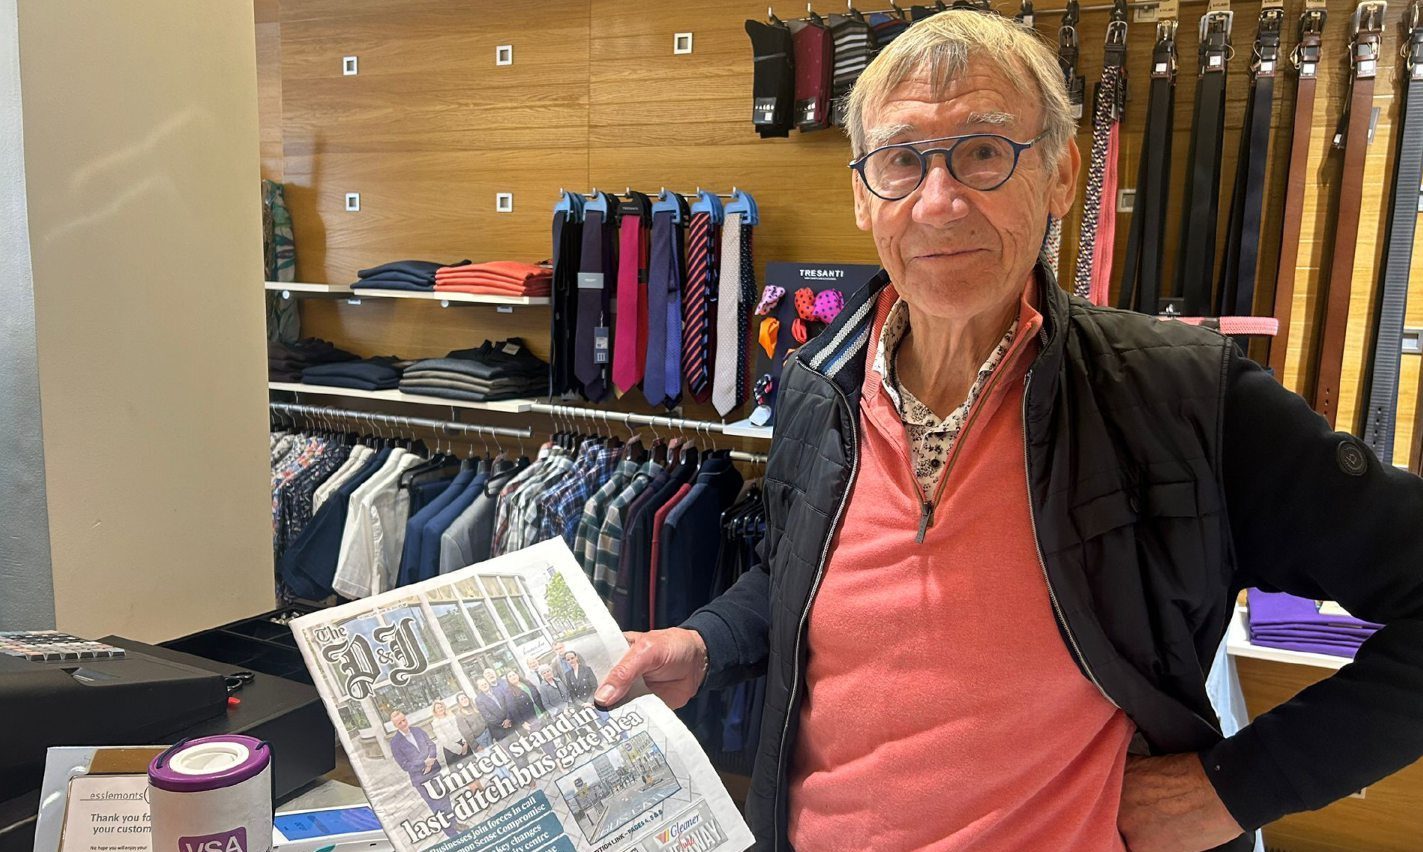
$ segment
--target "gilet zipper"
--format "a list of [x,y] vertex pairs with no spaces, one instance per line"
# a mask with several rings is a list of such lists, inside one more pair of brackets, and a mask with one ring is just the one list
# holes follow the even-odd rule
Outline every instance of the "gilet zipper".
[[1047,590],[1057,623],[1068,640],[1069,649],[1077,662],[1093,684],[1112,705],[1120,710],[1120,705],[1107,693],[1092,671],[1066,619],[1051,581],[1041,550],[1037,529],[1032,494],[1027,413],[1028,407],[1028,392],[1032,374],[1031,368],[1025,375],[1022,405],[1022,423],[1027,501],[1033,538],[1034,549]]
[[840,523],[858,472],[859,460],[858,420],[845,394],[833,379],[826,377],[834,388],[848,416],[849,431],[851,438],[852,465],[850,475],[823,546],[810,592],[801,615],[793,651],[793,678],[787,704],[787,709],[780,738],[780,750],[778,755],[777,784],[773,814],[775,826],[775,849],[781,849],[782,802],[784,797],[780,786],[785,775],[787,752],[786,748],[790,722],[794,709],[801,671],[800,652],[813,602],[823,579],[829,548]]

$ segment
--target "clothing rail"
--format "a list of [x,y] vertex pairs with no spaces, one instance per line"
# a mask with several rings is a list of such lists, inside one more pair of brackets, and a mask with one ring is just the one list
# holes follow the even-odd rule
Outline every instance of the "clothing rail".
[[[555,418],[564,417],[600,421],[607,425],[618,423],[625,425],[647,425],[655,428],[660,426],[675,431],[688,431],[707,434],[724,433],[724,424],[719,422],[668,417],[540,403],[533,403],[530,409],[532,413],[547,414]],[[767,455],[740,451],[731,451],[732,460],[765,465]]]
[[269,402],[269,409],[284,414],[294,414],[317,418],[324,417],[362,421],[396,427],[419,428],[446,433],[455,432],[471,434],[520,438],[530,438],[533,434],[532,429],[493,426],[392,415],[320,406],[280,402]]
[[[498,427],[454,421],[445,421],[284,402],[269,402],[269,409],[278,413],[318,418],[325,417],[355,420],[396,427],[419,428],[446,433],[455,432],[470,434],[524,438],[532,437],[534,433],[531,428]],[[638,424],[663,427],[676,431],[691,431],[705,433],[718,433],[722,431],[722,423],[616,412],[607,412],[582,408],[534,403],[530,411],[559,417],[580,418],[608,423],[617,422],[626,425]],[[730,454],[732,460],[764,465],[767,459],[765,455],[734,450]]]
[[534,402],[530,408],[530,412],[546,414],[556,417],[580,418],[608,423],[620,423],[624,425],[648,425],[654,427],[658,426],[677,431],[689,431],[707,433],[723,433],[725,424],[718,422],[594,409]]

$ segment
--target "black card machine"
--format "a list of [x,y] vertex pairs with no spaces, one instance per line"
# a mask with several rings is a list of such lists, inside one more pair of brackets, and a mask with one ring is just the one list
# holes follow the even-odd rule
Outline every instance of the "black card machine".
[[169,733],[225,713],[228,691],[223,675],[135,651],[52,631],[0,632],[0,707],[6,723],[0,726],[0,800],[36,787],[43,772],[46,749],[51,746],[155,744]]

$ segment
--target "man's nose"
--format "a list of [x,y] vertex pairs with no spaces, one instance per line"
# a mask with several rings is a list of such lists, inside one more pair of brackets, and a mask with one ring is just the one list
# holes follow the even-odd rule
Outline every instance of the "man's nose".
[[946,154],[937,153],[929,157],[926,174],[917,194],[913,209],[913,219],[920,224],[941,225],[964,217],[968,212],[967,189],[949,173]]

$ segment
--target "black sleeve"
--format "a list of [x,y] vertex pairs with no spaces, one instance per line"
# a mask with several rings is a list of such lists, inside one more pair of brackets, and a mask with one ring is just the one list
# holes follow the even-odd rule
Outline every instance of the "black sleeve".
[[770,607],[770,577],[765,567],[765,538],[757,547],[757,562],[724,593],[691,615],[681,626],[699,632],[707,647],[709,668],[703,690],[719,689],[764,673],[769,647]]
[[1238,570],[1237,585],[1337,601],[1354,616],[1386,625],[1362,645],[1353,662],[1258,719],[1200,756],[1220,798],[1243,828],[1250,831],[1287,813],[1318,808],[1389,775],[1423,756],[1423,479],[1379,461],[1365,444],[1348,434],[1330,431],[1324,419],[1255,364],[1239,357],[1230,369],[1222,441],[1222,474]]

